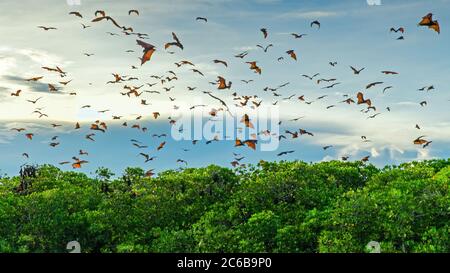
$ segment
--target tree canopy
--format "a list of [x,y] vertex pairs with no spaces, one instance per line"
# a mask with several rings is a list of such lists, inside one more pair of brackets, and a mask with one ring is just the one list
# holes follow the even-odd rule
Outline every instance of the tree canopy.
[[382,252],[450,252],[450,160],[432,160],[385,167],[381,169],[358,162],[324,162],[312,164],[301,162],[262,162],[256,166],[241,167],[233,170],[216,166],[163,172],[154,178],[146,177],[143,169],[130,167],[117,177],[107,168],[98,169],[94,178],[81,173],[63,171],[50,165],[35,167],[35,173],[14,177],[1,176],[0,181],[0,252],[68,252],[65,245],[73,240],[80,243],[82,252],[171,252],[228,252],[294,253],[307,252],[370,252],[366,245],[371,241],[379,242]]

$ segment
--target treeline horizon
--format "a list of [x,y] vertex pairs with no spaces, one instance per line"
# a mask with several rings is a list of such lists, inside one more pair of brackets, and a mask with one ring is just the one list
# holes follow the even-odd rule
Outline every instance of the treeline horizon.
[[75,171],[63,171],[53,165],[23,166],[19,176],[0,177],[0,253],[64,253],[68,242],[77,241],[81,246],[81,253],[141,253],[145,252],[164,253],[184,252],[193,253],[338,253],[370,252],[368,242],[378,242],[381,252],[398,253],[450,252],[450,159],[439,159],[378,168],[371,164],[335,161],[315,163],[306,163],[301,161],[261,162],[257,165],[231,169],[212,165],[207,167],[165,171],[152,178],[141,168],[128,168],[117,178],[108,168],[99,168],[93,177]]

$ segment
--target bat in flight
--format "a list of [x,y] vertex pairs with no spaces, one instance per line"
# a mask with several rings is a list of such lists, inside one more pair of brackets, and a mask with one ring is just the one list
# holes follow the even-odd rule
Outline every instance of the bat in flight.
[[206,24],[208,22],[207,18],[203,17],[198,17],[197,16],[196,21],[204,21]]
[[38,28],[40,28],[46,31],[51,30],[57,30],[57,28],[53,27],[38,26]]
[[267,50],[271,47],[273,47],[273,44],[270,44],[265,47],[261,46],[262,45],[257,45],[257,47],[261,48],[266,54],[267,52]]
[[42,79],[44,77],[42,76],[38,77],[34,77],[29,79],[26,79],[26,81],[32,81],[36,82]]
[[421,136],[417,138],[412,142],[416,145],[423,145],[423,148],[425,148],[429,146],[432,142],[433,141],[429,141],[423,138],[427,136]]
[[138,16],[140,15],[139,11],[137,10],[129,10],[128,14],[131,15],[134,13],[135,14]]
[[69,15],[74,15],[80,18],[82,18],[84,17],[80,14],[82,13],[76,12],[70,12]]
[[400,27],[396,29],[393,27],[390,29],[390,32],[395,32],[395,33],[399,32],[404,33],[405,31],[406,30],[402,27]]
[[363,68],[359,69],[359,70],[355,68],[352,66],[350,66],[350,67],[355,75],[359,75],[365,68]]
[[18,90],[15,92],[11,93],[11,96],[14,96],[19,97],[19,96],[22,91],[23,90]]
[[224,78],[220,76],[218,76],[218,88],[219,90],[230,89],[232,84],[231,80],[227,85],[225,78]]
[[303,34],[291,33],[292,36],[296,39],[302,38],[308,34]]
[[310,23],[310,27],[313,27],[315,24],[318,28],[319,30],[321,26],[321,23],[318,21],[316,20]]
[[150,60],[152,56],[156,49],[154,48],[156,47],[148,43],[144,42],[140,40],[136,40],[138,45],[141,45],[139,46],[143,47],[143,53],[144,53],[141,59],[141,65],[145,64],[146,62]]
[[255,71],[255,73],[260,74],[262,73],[262,69],[258,66],[255,64],[258,62],[254,61],[252,62],[247,62],[245,63],[250,64],[250,69]]
[[377,85],[383,84],[383,82],[373,82],[375,83],[371,83],[366,86],[366,89],[369,89]]
[[433,15],[432,13],[428,13],[427,15],[423,17],[421,21],[420,21],[418,25],[421,26],[426,26],[430,29],[432,29],[438,33],[439,35],[440,33],[440,26],[437,20],[433,20]]
[[219,64],[219,63],[224,65],[225,67],[229,67],[228,66],[227,62],[226,62],[222,60],[214,59],[216,60],[213,60],[214,63]]
[[169,42],[165,44],[165,49],[167,49],[172,46],[176,46],[183,50],[184,48],[183,44],[182,44],[177,36],[173,31],[172,33],[172,37],[174,41],[175,42]]
[[398,72],[390,71],[382,71],[380,72],[386,75],[395,75],[400,74]]
[[118,24],[112,17],[108,16],[101,16],[103,17],[98,17],[93,19],[91,22],[97,22],[101,21],[105,19],[108,21],[111,21],[117,28],[122,29],[124,28]]
[[296,61],[297,61],[297,57],[295,52],[293,51],[295,50],[289,50],[285,52],[289,55],[290,55],[290,57]]
[[235,147],[243,146],[246,145],[250,148],[254,150],[256,150],[256,148],[257,140],[250,140],[242,141],[238,139],[236,139],[235,143]]
[[278,154],[277,155],[277,156],[281,156],[285,155],[296,152],[292,150],[290,151],[285,151]]
[[370,99],[364,99],[364,94],[362,92],[358,92],[357,95],[357,103],[358,105],[363,104],[367,104],[370,108],[372,105],[372,103]]
[[260,30],[263,34],[264,39],[266,39],[268,36],[268,32],[266,28],[261,28]]

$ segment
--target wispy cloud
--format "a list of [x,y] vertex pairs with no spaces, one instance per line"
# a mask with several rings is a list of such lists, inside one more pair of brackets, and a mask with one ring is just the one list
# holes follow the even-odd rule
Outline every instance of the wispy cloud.
[[317,19],[329,17],[332,17],[341,16],[345,14],[343,12],[329,11],[320,10],[310,11],[296,10],[298,11],[294,11],[288,12],[278,15],[279,18],[287,18],[292,19],[292,18],[313,19]]

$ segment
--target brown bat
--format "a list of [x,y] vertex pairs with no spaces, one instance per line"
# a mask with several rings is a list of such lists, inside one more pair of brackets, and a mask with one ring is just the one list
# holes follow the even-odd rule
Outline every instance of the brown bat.
[[162,149],[163,149],[166,144],[166,142],[162,142],[158,147],[157,149],[158,151]]
[[421,136],[417,138],[412,142],[416,145],[423,145],[429,142],[428,140],[422,139],[427,136]]
[[248,115],[246,114],[245,114],[240,121],[240,122],[245,124],[246,127],[250,128],[254,128],[253,124],[252,124]]
[[34,81],[35,82],[40,80],[44,77],[42,76],[38,77],[34,77],[26,80],[27,81]]
[[10,130],[20,132],[27,130],[24,128],[13,128]]
[[59,83],[65,86],[69,84],[69,83],[73,81],[71,79],[70,81],[60,82]]
[[295,52],[293,51],[295,50],[289,50],[285,52],[289,55],[290,55],[290,57],[296,61],[297,61],[297,57]]
[[247,62],[245,63],[250,64],[250,69],[255,71],[255,73],[260,74],[262,73],[262,69],[258,66],[255,64],[258,62],[254,61],[252,62]]
[[230,89],[232,84],[232,82],[229,82],[227,86],[227,84],[225,78],[224,78],[220,76],[218,76],[218,89],[221,90],[226,89]]
[[[140,40],[136,40],[138,45],[141,45],[139,46],[143,47],[143,53],[144,53],[141,59],[141,65],[142,65],[151,59],[152,56],[156,49],[155,50],[155,46],[152,45],[147,43]],[[116,78],[116,83],[117,81],[117,76]]]
[[175,42],[169,42],[165,44],[165,49],[167,49],[172,46],[176,46],[182,49],[183,51],[184,47],[183,45],[180,41],[177,36],[173,31],[172,33],[172,37]]
[[89,163],[88,161],[84,160],[78,160],[80,159],[76,160],[76,162],[72,164],[72,168],[74,169],[78,169],[82,168],[82,165],[85,164]]
[[372,103],[370,99],[364,99],[364,96],[362,92],[358,92],[357,95],[357,103],[358,105],[363,104],[367,104],[370,108],[372,105]]
[[92,20],[91,22],[97,22],[101,21],[105,19],[108,21],[111,21],[117,28],[122,29],[124,28],[118,24],[112,17],[108,16],[101,16],[103,17],[98,17]]
[[256,150],[256,148],[257,140],[250,140],[242,141],[238,139],[236,139],[235,143],[235,147],[243,146],[246,145],[250,148],[254,150]]
[[58,91],[56,87],[54,85],[50,84],[48,84],[48,88],[50,92],[54,92]]
[[303,129],[299,129],[300,135],[305,135],[305,134],[310,136],[314,136],[315,135]]
[[423,17],[421,21],[420,21],[418,25],[421,26],[426,26],[430,29],[432,29],[438,33],[439,35],[440,33],[440,26],[437,20],[433,20],[433,15],[432,13],[428,13],[427,15]]
[[76,12],[70,12],[69,15],[74,15],[80,18],[82,18],[84,17],[80,14],[82,13]]
[[11,96],[15,96],[18,97],[22,91],[23,90],[17,90],[16,92],[12,93],[11,92]]

